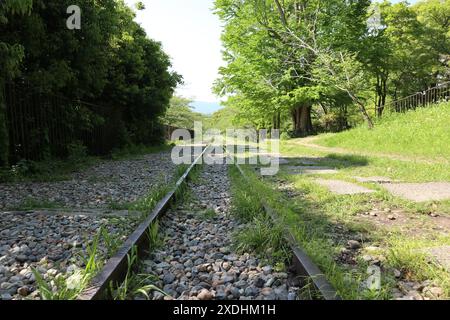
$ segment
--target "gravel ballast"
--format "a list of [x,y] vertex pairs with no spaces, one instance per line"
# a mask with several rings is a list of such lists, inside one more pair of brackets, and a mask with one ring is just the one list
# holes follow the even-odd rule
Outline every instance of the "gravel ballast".
[[[153,275],[159,280],[154,284],[161,288],[168,296],[155,292],[150,296],[154,300],[169,300],[173,299],[186,300],[296,300],[298,288],[290,287],[288,283],[288,273],[275,271],[274,267],[263,262],[251,253],[239,253],[234,250],[232,244],[232,239],[234,232],[246,227],[236,220],[230,213],[230,182],[227,175],[227,167],[223,165],[208,166],[204,165],[199,183],[191,183],[192,191],[196,200],[175,209],[169,211],[161,221],[160,230],[165,236],[165,242],[162,248],[153,252],[147,260],[143,261],[143,269],[138,273]],[[215,216],[205,215],[206,210],[215,212]],[[142,299],[137,295],[136,299]]]

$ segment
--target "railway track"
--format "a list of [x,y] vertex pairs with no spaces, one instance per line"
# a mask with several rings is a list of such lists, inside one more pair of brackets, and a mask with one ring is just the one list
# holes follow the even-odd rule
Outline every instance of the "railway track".
[[[246,227],[231,215],[230,200],[230,184],[227,165],[203,165],[195,180],[188,180],[197,167],[203,153],[195,161],[180,179],[176,185],[156,207],[148,217],[129,238],[115,256],[110,259],[100,273],[93,280],[90,287],[79,296],[79,300],[92,300],[117,298],[117,292],[122,291],[121,299],[184,300],[302,300],[302,284],[311,282],[318,298],[328,300],[339,299],[335,291],[313,263],[295,243],[286,229],[286,240],[292,251],[293,263],[283,271],[259,259],[255,254],[235,251],[233,244],[233,234]],[[175,202],[179,189],[184,186],[190,189],[191,196],[181,202]],[[148,232],[150,227],[157,225],[158,236],[149,237]],[[276,213],[263,203],[266,212],[276,221]],[[139,258],[139,263],[133,264],[134,258]],[[244,171],[238,167],[245,180]],[[149,253],[149,242],[153,247]],[[132,287],[138,283],[140,287]],[[111,288],[114,283],[116,290]]]

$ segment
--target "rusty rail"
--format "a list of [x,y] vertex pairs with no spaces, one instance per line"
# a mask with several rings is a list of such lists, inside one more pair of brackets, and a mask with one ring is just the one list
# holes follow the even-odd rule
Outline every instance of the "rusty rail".
[[90,286],[81,293],[77,300],[100,300],[108,298],[108,292],[110,283],[120,283],[125,279],[128,268],[128,257],[134,248],[138,247],[138,253],[139,257],[145,256],[145,248],[148,248],[148,243],[147,230],[156,220],[159,217],[166,212],[179,189],[188,178],[192,170],[199,162],[210,146],[206,146],[201,153],[190,166],[178,181],[173,189],[167,193],[165,197],[158,203],[149,216],[145,219],[125,242],[115,255],[107,261],[100,273],[91,281]]
[[[261,202],[265,211],[276,224],[283,226],[285,237],[293,253],[293,263],[297,275],[311,279],[316,292],[325,300],[341,300],[341,298],[333,287],[326,278],[317,265],[313,262],[302,248],[298,246],[298,243],[290,230],[281,223],[275,210],[272,209],[265,200],[261,199]],[[251,181],[237,162],[235,165],[243,177],[247,182]]]

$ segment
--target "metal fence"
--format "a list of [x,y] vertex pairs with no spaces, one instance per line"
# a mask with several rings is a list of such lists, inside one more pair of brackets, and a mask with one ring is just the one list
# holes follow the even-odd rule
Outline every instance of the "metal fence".
[[135,138],[136,133],[129,132],[125,122],[122,108],[110,105],[100,105],[83,101],[69,99],[61,95],[50,94],[41,88],[32,87],[27,82],[20,81],[8,82],[1,88],[6,106],[6,113],[9,141],[9,164],[15,164],[21,160],[41,160],[51,158],[65,158],[80,145],[85,147],[90,155],[108,155],[113,149],[122,147],[129,143],[146,144],[159,143],[165,138],[170,141],[172,132],[178,128],[167,126],[162,126],[158,121],[150,119],[145,126],[149,135],[140,135]]
[[10,163],[17,163],[20,159],[39,160],[49,157],[63,158],[68,156],[71,146],[76,143],[84,145],[88,149],[89,153],[98,155],[106,153],[110,147],[107,142],[108,138],[103,116],[109,112],[108,108],[79,101],[72,101],[61,96],[47,93],[38,88],[33,88],[24,83],[7,83],[3,89],[6,104],[7,122],[9,133],[9,153]]
[[391,102],[386,105],[386,110],[393,112],[404,112],[409,110],[413,110],[422,107],[426,107],[430,105],[446,101],[450,101],[450,82],[446,82],[431,88],[430,88],[422,92],[419,92],[404,98]]

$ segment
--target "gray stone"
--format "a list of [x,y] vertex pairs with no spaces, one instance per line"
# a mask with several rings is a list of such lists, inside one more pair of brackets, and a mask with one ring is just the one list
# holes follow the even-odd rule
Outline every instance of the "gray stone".
[[265,275],[267,275],[271,273],[272,271],[272,267],[270,266],[266,266],[262,268],[263,271]]
[[245,288],[244,291],[245,296],[256,296],[258,293],[258,289],[254,287],[250,286],[249,286]]
[[263,280],[261,277],[257,277],[254,281],[254,283],[255,287],[259,288],[263,288],[265,284],[264,278]]
[[172,273],[168,273],[164,275],[163,280],[164,284],[172,284],[176,278]]
[[384,177],[355,177],[355,178],[358,182],[365,183],[369,183],[386,184],[394,182],[392,180],[392,179]]
[[17,292],[18,294],[24,297],[28,296],[30,292],[29,288],[27,286],[23,286],[19,288],[18,287]]
[[20,254],[15,257],[15,258],[19,263],[23,263],[27,261],[28,261],[28,257],[26,255]]
[[450,272],[450,246],[444,246],[440,247],[430,248],[422,250],[424,253],[431,257],[434,261],[438,263],[448,271]]
[[209,290],[203,289],[197,296],[198,299],[201,300],[211,300],[215,297],[214,296]]
[[1,300],[12,300],[12,296],[8,293],[3,293],[5,294],[1,294]]
[[190,268],[194,266],[194,262],[193,264],[192,260],[189,260],[185,262],[184,265],[185,267]]
[[434,299],[438,299],[444,296],[445,293],[443,289],[438,287],[428,287],[423,289],[423,293],[427,298]]
[[264,285],[266,287],[270,287],[274,284],[275,280],[275,278],[272,278],[272,277],[268,279]]
[[359,241],[353,240],[349,240],[347,244],[348,248],[354,250],[360,249],[361,247],[361,243]]
[[436,201],[440,201],[450,199],[450,182],[432,182],[430,183],[401,183],[389,184],[383,185],[387,190],[394,195],[402,198],[416,202]]
[[314,175],[318,174],[321,175],[332,174],[336,174],[339,172],[335,168],[318,166],[292,166],[286,168],[290,174],[296,175],[301,174],[310,174]]

